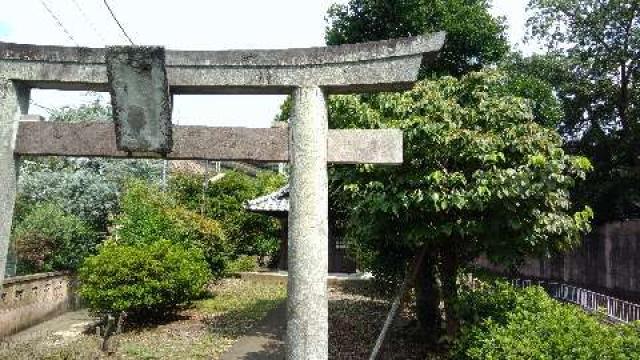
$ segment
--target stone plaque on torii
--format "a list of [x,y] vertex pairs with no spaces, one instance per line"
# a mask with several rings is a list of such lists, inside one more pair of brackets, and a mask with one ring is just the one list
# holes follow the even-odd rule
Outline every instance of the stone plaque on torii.
[[[24,45],[0,42],[0,279],[4,278],[17,181],[17,163],[20,156],[54,156],[228,160],[259,162],[290,162],[289,269],[287,312],[287,359],[301,360],[328,359],[327,268],[328,197],[327,180],[327,163],[345,163],[402,164],[402,133],[398,130],[328,130],[326,97],[331,94],[402,90],[410,88],[417,78],[421,65],[431,63],[437,56],[444,42],[444,32],[415,37],[359,44],[304,49],[216,51],[165,51],[166,80],[170,94],[291,94],[293,98],[293,114],[288,130],[280,128],[261,129],[178,126],[160,129],[160,122],[153,118],[149,130],[166,137],[167,141],[141,148],[121,143],[127,135],[120,129],[117,137],[115,123],[99,122],[77,123],[19,122],[21,116],[29,113],[30,88],[109,91],[106,49]],[[138,112],[131,119],[141,119]],[[155,152],[143,151],[152,148]]]

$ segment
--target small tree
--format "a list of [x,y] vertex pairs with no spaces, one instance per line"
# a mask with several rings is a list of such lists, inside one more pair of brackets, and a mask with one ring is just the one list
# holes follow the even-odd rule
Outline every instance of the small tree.
[[[590,170],[590,161],[581,157],[567,156],[561,148],[561,139],[555,132],[536,123],[528,101],[493,90],[504,88],[505,78],[498,73],[473,73],[458,80],[451,78],[422,82],[407,93],[375,96],[362,103],[353,97],[339,97],[332,102],[330,117],[333,124],[400,128],[405,136],[404,164],[398,167],[361,166],[356,170],[336,168],[333,173],[332,189],[346,190],[338,202],[351,207],[347,233],[352,245],[365,265],[380,276],[395,278],[404,270],[402,265],[421,248],[427,247],[427,265],[421,275],[432,280],[436,267],[441,280],[449,331],[452,336],[458,327],[455,306],[457,291],[456,281],[459,270],[481,254],[487,254],[490,259],[504,263],[516,263],[528,255],[547,255],[569,249],[580,241],[581,235],[588,231],[592,214],[589,208],[574,213],[570,211],[569,189]],[[425,299],[418,306],[437,306],[438,302]],[[421,322],[428,327],[436,319],[422,317]],[[422,310],[418,314],[436,314],[438,309]],[[419,285],[418,298],[425,294]]]
[[131,181],[127,185],[121,199],[121,211],[115,222],[118,242],[131,245],[153,243],[160,240],[167,240],[174,244],[180,244],[186,247],[197,247],[203,252],[213,274],[218,277],[223,275],[228,260],[231,255],[231,247],[220,223],[181,206],[171,197],[156,186],[140,181]]

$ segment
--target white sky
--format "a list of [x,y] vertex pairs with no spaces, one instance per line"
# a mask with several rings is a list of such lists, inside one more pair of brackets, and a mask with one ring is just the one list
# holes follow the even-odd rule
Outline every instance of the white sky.
[[[139,45],[162,45],[170,49],[199,50],[306,47],[323,45],[326,24],[324,18],[330,4],[347,0],[131,0],[108,0],[111,7],[135,43]],[[75,45],[56,23],[43,6],[42,1],[55,13],[79,45],[95,47],[127,43],[109,14],[102,0],[0,0],[0,41],[38,44]],[[215,96],[177,96],[174,103],[174,122],[186,125],[269,127],[281,104],[284,96],[219,95]],[[494,0],[494,14],[507,17],[510,40],[527,54],[535,50],[534,46],[521,46],[521,40],[525,32],[525,8],[527,0]],[[59,92],[47,90],[32,90],[32,100],[37,104],[52,108],[68,105],[76,105],[95,99],[95,95],[82,92]],[[32,105],[30,112],[47,116],[47,110]],[[108,96],[102,95],[102,101],[108,101]]]

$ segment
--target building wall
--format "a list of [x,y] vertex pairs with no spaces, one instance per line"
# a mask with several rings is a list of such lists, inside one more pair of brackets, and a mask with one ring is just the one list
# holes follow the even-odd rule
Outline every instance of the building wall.
[[[635,301],[640,301],[640,219],[621,222],[609,223],[594,229],[592,233],[586,237],[582,245],[566,255],[547,259],[530,259],[518,269],[520,274],[525,277],[562,281],[568,283]],[[480,266],[499,271],[503,271],[500,267],[492,265],[486,259],[482,258],[478,260]]]
[[75,309],[79,304],[79,299],[76,294],[75,289],[76,282],[73,276],[66,273],[57,272],[55,273],[46,273],[8,278],[3,280],[3,287],[0,291],[0,338],[12,334],[70,310]]

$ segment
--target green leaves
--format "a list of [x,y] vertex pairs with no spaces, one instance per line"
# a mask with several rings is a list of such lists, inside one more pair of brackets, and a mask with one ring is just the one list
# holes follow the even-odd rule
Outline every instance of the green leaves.
[[129,245],[108,241],[103,244],[98,255],[88,258],[78,274],[81,281],[80,294],[90,310],[99,313],[116,313],[124,311],[133,316],[139,316],[148,314],[159,315],[175,310],[179,306],[189,302],[202,293],[204,286],[209,280],[211,275],[201,249],[163,240],[147,243]]
[[447,31],[447,41],[437,62],[422,75],[433,73],[458,76],[480,69],[501,59],[509,49],[505,28],[504,19],[493,17],[489,11],[490,3],[486,0],[400,0],[390,1],[368,0],[350,0],[346,5],[334,4],[329,10],[327,16],[328,24],[326,38],[327,44],[332,45],[380,40],[399,37],[420,35],[428,32]]
[[117,241],[122,244],[136,245],[153,243],[160,240],[167,240],[174,244],[180,244],[187,247],[195,247],[202,251],[213,275],[219,277],[223,275],[228,261],[232,254],[232,247],[220,222],[208,218],[177,204],[176,200],[156,187],[142,181],[131,181],[127,185],[121,200],[121,212],[115,220]]
[[32,273],[67,270],[74,271],[79,267],[85,257],[95,253],[97,244],[101,241],[101,236],[92,229],[90,225],[77,216],[67,213],[55,203],[43,203],[35,206],[17,223],[12,234],[12,240],[15,244],[21,273]]
[[[549,53],[525,59],[515,59],[511,65],[512,71],[551,84],[562,106],[562,120],[559,127],[571,151],[587,156],[593,161],[594,171],[575,192],[578,203],[593,205],[598,221],[619,220],[640,216],[638,166],[640,131],[640,88],[637,80],[640,75],[640,37],[640,3],[635,0],[529,0],[530,16],[528,23],[531,37],[547,42]],[[577,172],[581,178],[586,174]]]
[[285,181],[283,177],[270,171],[264,171],[253,177],[237,171],[227,171],[223,178],[208,183],[203,191],[203,177],[191,174],[175,173],[170,179],[170,191],[182,206],[215,220],[223,226],[228,242],[233,248],[233,256],[242,255],[268,256],[274,254],[278,251],[279,243],[280,225],[277,219],[265,215],[248,212],[244,207],[244,202],[274,191],[284,185]]
[[598,318],[573,305],[563,304],[552,299],[539,287],[517,289],[503,282],[497,282],[475,290],[469,290],[463,294],[458,305],[465,324],[462,333],[453,350],[453,359],[459,360],[492,359],[578,359],[582,360],[609,359],[637,359],[640,351],[640,339],[637,335],[637,330],[633,326],[602,324]]
[[[403,129],[405,143],[404,164],[398,167],[360,166],[357,170],[336,167],[332,173],[332,192],[343,198],[350,217],[347,233],[357,252],[372,252],[383,258],[389,253],[388,242],[393,238],[395,248],[404,246],[409,250],[426,243],[432,248],[449,251],[453,241],[461,258],[472,259],[484,251],[493,259],[507,259],[518,262],[524,255],[544,254],[572,246],[582,234],[589,230],[590,210],[571,213],[569,191],[591,168],[586,158],[569,156],[562,150],[559,136],[553,131],[534,122],[533,113],[527,101],[492,90],[505,79],[501,74],[493,72],[471,74],[459,80],[450,78],[419,82],[413,90],[399,94],[385,94],[367,97],[366,101],[358,101],[358,97],[339,97],[338,109],[333,106],[335,99],[331,99],[330,124],[348,124],[351,119],[358,123],[361,111],[368,118],[378,119],[376,125]],[[386,263],[382,258],[366,256],[374,261],[368,265],[380,271],[374,262]]]

